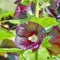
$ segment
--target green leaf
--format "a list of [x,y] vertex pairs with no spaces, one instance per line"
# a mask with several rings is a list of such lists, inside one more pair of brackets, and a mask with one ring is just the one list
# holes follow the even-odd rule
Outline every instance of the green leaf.
[[37,0],[23,0],[22,4],[29,5],[32,1],[36,4],[37,4]]
[[45,28],[46,32],[47,33],[48,33],[52,30],[52,26]]
[[0,21],[2,17],[7,17],[9,15],[13,16],[14,14],[14,12],[12,11],[6,11],[6,12],[0,15]]
[[0,16],[5,13],[9,11],[5,10],[4,10],[0,8]]
[[0,26],[0,40],[7,39],[15,36],[15,34],[13,34],[13,33],[1,28]]
[[[35,53],[36,55],[36,52],[32,52],[32,50],[27,50],[22,54],[24,55],[20,55],[19,60],[36,60],[35,57],[36,59]],[[38,51],[38,60],[47,60],[47,57],[49,57],[49,54],[47,50],[41,46],[40,47]]]
[[59,20],[56,21],[59,23],[58,25],[60,30],[60,18]]
[[43,47],[41,45],[38,51],[38,60],[51,60],[46,58],[50,56],[49,53],[44,47]]
[[44,26],[42,27],[46,28],[57,25],[59,23],[55,21],[57,20],[54,18],[48,17],[38,18],[34,17],[30,20],[33,22],[38,23],[38,24]]
[[3,12],[1,8],[0,9],[0,14],[4,13]]
[[39,1],[40,5],[42,5],[46,2],[49,2],[51,0],[41,0]]
[[23,0],[22,4],[27,5],[31,4],[30,3],[30,0]]
[[14,20],[6,20],[3,22],[9,22],[13,24],[20,24],[20,20],[16,20],[12,19]]
[[35,60],[35,53],[32,52],[32,50],[28,50],[24,52],[23,55],[26,60]]
[[46,36],[48,37],[44,38],[42,45],[42,46],[48,48],[46,47],[51,47],[52,46],[49,42],[49,41],[51,37],[52,36]]
[[31,21],[32,16],[28,16],[30,17],[24,19],[20,19],[20,23],[22,24],[23,23],[28,23],[26,22]]

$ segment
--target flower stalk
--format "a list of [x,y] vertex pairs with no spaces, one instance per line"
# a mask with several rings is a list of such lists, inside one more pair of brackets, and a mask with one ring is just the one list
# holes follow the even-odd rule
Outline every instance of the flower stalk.
[[36,51],[35,56],[35,60],[38,60],[38,51]]
[[39,15],[39,0],[37,0],[36,7],[36,16],[38,19]]
[[[39,0],[37,0],[36,7],[36,16],[38,19],[39,15]],[[38,60],[38,51],[36,51],[35,56],[35,60]]]

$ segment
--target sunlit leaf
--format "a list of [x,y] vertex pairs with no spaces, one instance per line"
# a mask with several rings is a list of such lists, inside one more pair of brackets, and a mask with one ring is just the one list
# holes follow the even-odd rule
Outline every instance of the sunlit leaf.
[[1,28],[0,29],[0,40],[5,39],[7,39],[15,36],[15,34],[13,34],[13,33]]
[[41,18],[38,18],[34,17],[30,20],[37,23],[41,25],[46,28],[48,28],[48,27],[57,25],[59,23],[57,23],[55,18],[47,17],[43,18],[45,17]]
[[20,24],[20,20],[16,20],[12,19],[14,20],[6,20],[3,22],[9,22],[13,24],[18,24],[16,25]]
[[[21,60],[25,60],[23,59],[28,60],[36,60],[36,55],[35,57],[36,52],[32,52],[32,50],[28,50],[24,52],[23,55],[22,55],[18,58]],[[47,57],[49,57],[49,54],[47,50],[41,46],[38,51],[38,60],[47,60]],[[41,55],[41,53],[42,53],[42,54]],[[43,57],[42,58],[42,56],[43,56]]]

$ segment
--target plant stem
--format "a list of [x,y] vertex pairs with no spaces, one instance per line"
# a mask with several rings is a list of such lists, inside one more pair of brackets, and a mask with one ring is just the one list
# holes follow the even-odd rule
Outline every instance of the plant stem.
[[38,19],[39,15],[39,0],[37,0],[36,7],[36,16]]
[[21,53],[25,52],[17,48],[8,48],[10,49],[6,48],[0,48],[0,54],[1,52],[4,53],[13,52],[14,53],[18,53],[23,54]]
[[[37,2],[36,5],[36,16],[38,19],[39,15],[39,0],[35,1]],[[35,60],[38,60],[38,50],[35,54]]]
[[38,50],[35,54],[35,60],[38,60]]

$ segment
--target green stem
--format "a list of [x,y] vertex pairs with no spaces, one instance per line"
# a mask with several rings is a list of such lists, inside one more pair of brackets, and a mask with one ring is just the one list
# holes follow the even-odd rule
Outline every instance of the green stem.
[[[35,1],[37,2],[36,5],[36,16],[38,19],[39,15],[39,0]],[[38,50],[35,54],[35,60],[38,60]]]
[[35,60],[38,60],[38,50],[35,54]]
[[37,0],[36,7],[36,17],[39,17],[39,0]]
[[8,48],[10,49],[6,48],[0,48],[0,53],[8,53],[6,52],[18,53],[22,54],[24,51],[17,48]]

